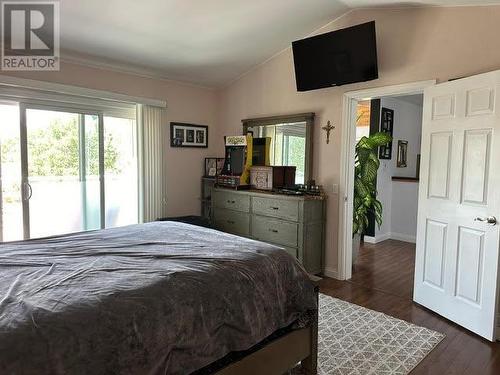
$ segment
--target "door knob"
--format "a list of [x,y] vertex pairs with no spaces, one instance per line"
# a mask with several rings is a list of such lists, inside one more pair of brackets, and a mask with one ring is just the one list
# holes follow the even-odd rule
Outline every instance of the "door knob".
[[476,221],[485,222],[488,224],[493,226],[497,224],[497,219],[493,216],[490,216],[486,217],[477,217],[473,220]]

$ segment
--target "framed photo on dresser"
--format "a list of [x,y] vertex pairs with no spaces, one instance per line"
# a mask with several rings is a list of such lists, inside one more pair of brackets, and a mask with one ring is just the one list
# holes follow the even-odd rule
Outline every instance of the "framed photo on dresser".
[[208,126],[204,125],[199,125],[186,123],[170,122],[170,143],[171,147],[183,147],[208,148]]
[[204,177],[215,177],[219,175],[222,171],[223,166],[225,158],[209,157],[209,158],[205,158],[205,172]]

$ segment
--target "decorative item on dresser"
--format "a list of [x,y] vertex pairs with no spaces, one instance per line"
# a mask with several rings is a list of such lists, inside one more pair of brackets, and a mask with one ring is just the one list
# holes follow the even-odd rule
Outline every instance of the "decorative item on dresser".
[[309,273],[314,274],[322,273],[323,268],[324,242],[325,196],[291,196],[251,190],[243,191],[237,191],[220,188],[214,188],[212,192],[212,205],[213,223],[215,228],[226,232],[267,242],[282,247],[301,262]]
[[217,185],[224,186],[236,189],[247,189],[250,185],[250,168],[252,163],[253,138],[250,133],[246,135],[236,136],[225,136],[225,158],[223,167],[221,173],[217,176],[216,181]]
[[221,174],[223,168],[224,162],[224,158],[210,157],[206,158],[205,159],[205,173],[204,177],[213,177],[215,178],[216,176]]
[[295,184],[295,180],[296,166],[253,166],[250,170],[250,184],[252,188],[263,190],[269,190],[293,187]]

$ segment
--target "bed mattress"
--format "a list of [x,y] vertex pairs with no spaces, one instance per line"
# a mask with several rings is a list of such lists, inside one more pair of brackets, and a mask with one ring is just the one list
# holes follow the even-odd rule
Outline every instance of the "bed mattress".
[[317,309],[313,286],[302,267],[283,250],[268,244],[182,223],[156,222],[144,224],[27,241],[0,244],[0,374],[188,374],[226,356],[229,352],[246,350],[278,330],[288,326],[312,310]]

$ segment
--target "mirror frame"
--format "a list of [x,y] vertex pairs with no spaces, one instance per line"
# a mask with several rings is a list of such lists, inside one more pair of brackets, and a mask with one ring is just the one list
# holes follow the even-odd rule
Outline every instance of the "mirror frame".
[[257,126],[277,125],[280,124],[287,123],[306,122],[306,134],[305,157],[304,180],[306,184],[313,179],[313,135],[315,112],[308,112],[310,113],[305,113],[286,115],[275,116],[256,118],[245,119],[241,120],[243,127],[243,134],[246,135],[249,128]]

